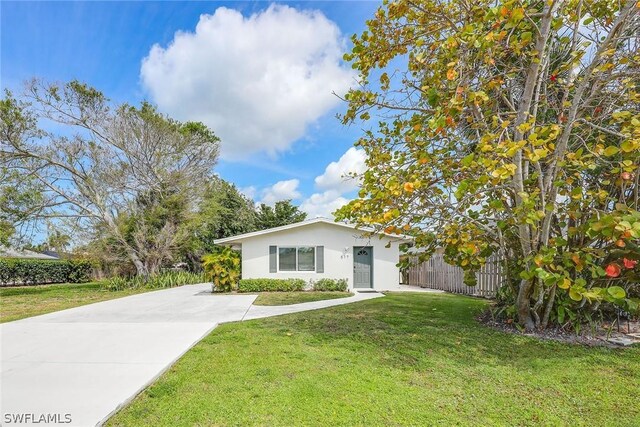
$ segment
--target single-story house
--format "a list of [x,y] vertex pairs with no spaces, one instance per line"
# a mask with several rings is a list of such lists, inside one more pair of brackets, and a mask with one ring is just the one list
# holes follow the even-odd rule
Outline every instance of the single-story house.
[[398,264],[400,254],[399,245],[413,241],[409,237],[383,233],[377,233],[367,229],[358,229],[352,225],[323,218],[316,218],[296,223],[216,240],[215,244],[229,246],[242,252],[242,278],[301,278],[307,281],[313,281],[323,278],[346,279],[350,289],[371,289],[379,291],[398,289],[400,280]]

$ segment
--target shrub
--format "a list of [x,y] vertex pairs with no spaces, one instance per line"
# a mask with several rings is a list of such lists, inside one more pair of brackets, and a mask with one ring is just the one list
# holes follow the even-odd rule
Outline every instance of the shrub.
[[239,253],[227,247],[221,249],[215,253],[203,256],[203,266],[206,276],[211,280],[216,291],[228,292],[237,288],[238,281],[240,277],[240,271],[241,259]]
[[239,281],[238,288],[238,292],[285,292],[300,291],[304,290],[306,283],[303,279],[282,279],[260,278],[258,279],[243,279]]
[[0,284],[7,285],[28,285],[58,283],[80,283],[89,281],[91,276],[92,266],[92,262],[85,260],[49,260],[27,259],[0,259]]
[[130,279],[123,277],[117,276],[101,282],[101,287],[106,290],[111,291],[118,291],[130,288],[133,288],[133,284],[131,282],[132,279]]
[[348,288],[348,284],[347,279],[335,279],[323,278],[314,283],[313,288],[314,291],[340,291],[345,292]]
[[161,289],[175,287],[184,285],[208,282],[206,276],[202,274],[179,271],[166,272],[146,278],[140,276],[136,276],[131,278],[118,277],[114,277],[103,282],[102,288],[111,291],[115,291],[127,289],[139,289],[143,288],[152,289]]

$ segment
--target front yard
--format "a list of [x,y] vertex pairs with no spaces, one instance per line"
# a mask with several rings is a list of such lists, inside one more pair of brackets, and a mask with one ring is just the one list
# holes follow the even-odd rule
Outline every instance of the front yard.
[[309,291],[303,292],[263,292],[259,294],[258,298],[254,301],[254,305],[271,306],[287,305],[310,302],[335,299],[348,297],[354,295],[349,292],[337,292],[325,291],[321,292]]
[[640,349],[589,348],[507,334],[489,329],[475,322],[473,316],[486,305],[485,301],[458,296],[435,294],[391,294],[384,298],[322,310],[253,321],[221,325],[190,351],[162,377],[107,423],[112,426],[174,425],[270,425],[599,425],[640,426]]
[[74,307],[122,297],[148,291],[150,289],[129,289],[117,291],[102,290],[99,282],[80,284],[65,284],[30,286],[0,288],[0,323],[48,313]]

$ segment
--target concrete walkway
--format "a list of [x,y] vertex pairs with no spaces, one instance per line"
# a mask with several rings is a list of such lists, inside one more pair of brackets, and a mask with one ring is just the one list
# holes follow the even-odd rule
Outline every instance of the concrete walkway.
[[209,284],[199,284],[141,294],[70,309],[7,323],[0,324],[0,425],[40,425],[93,426],[102,422],[151,383],[187,351],[220,323],[267,317],[346,304],[383,296],[376,293],[362,293],[346,298],[275,307],[251,306],[257,295],[211,295]]

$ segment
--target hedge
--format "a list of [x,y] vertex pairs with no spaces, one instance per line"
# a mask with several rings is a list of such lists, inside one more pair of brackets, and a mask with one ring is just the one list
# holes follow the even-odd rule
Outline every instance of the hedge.
[[283,292],[302,291],[306,286],[306,282],[302,279],[278,279],[260,278],[258,279],[243,279],[239,281],[238,288],[238,292]]
[[340,291],[345,292],[348,288],[348,284],[346,279],[334,279],[324,278],[314,282],[313,287],[314,291]]
[[89,281],[91,276],[92,268],[91,262],[84,260],[48,260],[26,259],[6,259],[0,259],[0,285],[28,285],[58,283],[80,283]]

